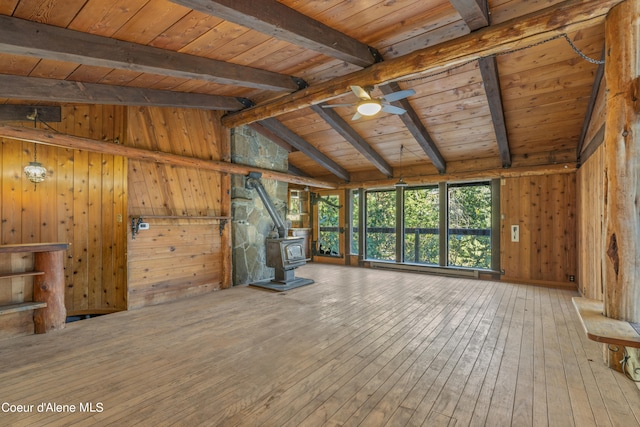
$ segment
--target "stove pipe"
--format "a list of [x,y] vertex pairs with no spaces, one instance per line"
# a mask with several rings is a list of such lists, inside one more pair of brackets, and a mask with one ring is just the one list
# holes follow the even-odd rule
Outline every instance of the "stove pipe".
[[250,172],[246,179],[245,187],[248,189],[255,189],[261,199],[273,221],[277,230],[279,238],[285,238],[287,233],[286,227],[283,221],[278,214],[276,209],[260,180],[261,173],[257,172]]

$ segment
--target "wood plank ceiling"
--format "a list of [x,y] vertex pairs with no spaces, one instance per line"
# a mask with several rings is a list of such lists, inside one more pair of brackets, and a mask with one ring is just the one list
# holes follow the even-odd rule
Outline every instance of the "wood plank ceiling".
[[[223,123],[231,127],[246,123],[288,149],[291,170],[313,177],[341,182],[360,182],[391,177],[453,172],[466,169],[523,166],[575,161],[594,83],[598,84],[598,65],[581,58],[562,35],[566,35],[586,56],[600,60],[604,45],[604,15],[618,0],[529,1],[525,0],[336,0],[314,1],[284,0],[8,0],[0,3],[0,103],[81,103],[170,106],[227,110]],[[322,108],[322,104],[357,102],[348,85],[374,86],[373,97],[404,89],[415,89],[415,95],[394,104],[408,110],[405,115],[382,114],[353,121],[354,107]]]

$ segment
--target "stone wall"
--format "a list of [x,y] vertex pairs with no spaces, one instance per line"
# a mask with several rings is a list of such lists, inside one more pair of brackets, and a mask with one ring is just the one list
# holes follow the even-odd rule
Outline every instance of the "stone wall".
[[[245,188],[245,176],[233,175],[231,200],[232,212],[233,277],[233,285],[249,284],[269,279],[274,277],[274,269],[266,266],[265,240],[274,229],[274,224],[264,205],[255,190]],[[232,162],[285,172],[288,168],[288,152],[246,126],[232,130],[231,143]],[[262,183],[282,218],[285,218],[288,188],[287,183],[265,179],[261,179]]]

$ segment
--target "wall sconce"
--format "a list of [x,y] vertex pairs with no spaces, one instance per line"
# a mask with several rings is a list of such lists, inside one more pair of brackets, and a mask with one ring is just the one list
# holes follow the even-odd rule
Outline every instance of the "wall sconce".
[[47,170],[42,164],[37,161],[37,146],[34,142],[34,160],[27,165],[24,169],[24,173],[29,180],[34,183],[34,187],[35,189],[35,184],[43,182],[46,176]]
[[[27,165],[24,169],[24,173],[29,180],[34,183],[34,192],[37,183],[43,182],[46,176],[47,171],[41,163],[37,162],[37,145],[38,144],[34,143],[34,160]],[[34,120],[34,128],[37,127],[38,114],[38,110],[34,109],[33,113],[29,114],[26,116],[28,120]]]

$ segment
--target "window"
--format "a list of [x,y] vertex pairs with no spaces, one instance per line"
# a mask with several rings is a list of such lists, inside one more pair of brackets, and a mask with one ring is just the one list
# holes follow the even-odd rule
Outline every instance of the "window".
[[491,269],[491,234],[492,212],[492,196],[490,183],[474,183],[448,186],[448,265],[464,267],[484,268]]
[[359,254],[359,214],[360,212],[359,207],[360,203],[359,199],[360,191],[358,190],[352,190],[350,198],[351,208],[350,212],[352,217],[349,220],[351,225],[350,229],[351,231],[350,237],[351,247],[351,254]]
[[296,190],[289,190],[289,205],[288,210],[287,219],[294,221],[299,221],[301,216],[302,209],[301,206],[302,206],[301,202],[300,191]]
[[[494,212],[493,199],[499,197],[497,181],[454,184],[441,184],[437,186],[407,187],[403,189],[366,191],[365,196],[365,242],[364,255],[365,259],[407,263],[485,269],[500,268],[492,264],[492,255],[499,253],[498,243],[492,234],[492,227],[499,227],[498,222],[492,217],[499,212]],[[358,248],[358,217],[358,190],[352,192],[352,226],[351,243],[354,253],[362,253],[362,248]],[[404,230],[396,241],[396,233]],[[403,248],[397,252],[396,247]]]
[[340,200],[338,195],[328,195],[318,199],[318,224],[319,228],[318,241],[318,246],[317,250],[320,255],[340,256],[340,227],[339,220],[340,206],[339,204]]
[[404,261],[410,263],[439,264],[439,187],[427,187],[425,188],[405,188],[404,193]]
[[367,259],[380,260],[395,261],[396,257],[396,233],[395,229],[396,219],[396,190],[385,190],[383,191],[371,191],[366,193],[366,255]]

